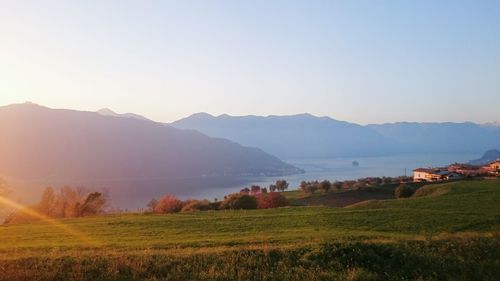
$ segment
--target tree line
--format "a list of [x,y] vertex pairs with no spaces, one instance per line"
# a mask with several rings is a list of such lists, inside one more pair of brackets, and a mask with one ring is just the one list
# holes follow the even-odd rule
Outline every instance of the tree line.
[[298,189],[306,193],[314,193],[318,191],[327,192],[333,189],[339,190],[346,189],[344,190],[353,189],[363,189],[372,187],[392,185],[396,186],[402,183],[411,182],[411,177],[399,176],[401,177],[368,177],[360,178],[357,180],[353,180],[337,181],[331,182],[327,180],[321,181],[302,181]]
[[237,209],[265,209],[282,207],[288,205],[286,198],[280,193],[288,189],[289,183],[285,180],[279,180],[274,184],[263,188],[257,185],[241,189],[239,193],[234,193],[224,196],[223,200],[214,199],[213,201],[205,200],[200,200],[190,199],[183,201],[171,194],[166,194],[158,200],[153,198],[148,204],[148,212],[161,213],[169,213],[218,210]]

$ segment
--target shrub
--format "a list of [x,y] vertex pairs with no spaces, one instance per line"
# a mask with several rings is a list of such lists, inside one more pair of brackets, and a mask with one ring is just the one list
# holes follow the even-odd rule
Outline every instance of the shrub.
[[182,208],[182,201],[177,198],[176,196],[169,194],[167,194],[160,199],[154,210],[156,214],[157,213],[174,213],[179,212]]
[[208,200],[190,200],[185,202],[183,208],[182,206],[181,212],[203,211],[213,210]]
[[219,210],[221,206],[222,202],[218,201],[214,201],[216,202],[209,202],[209,207],[210,205],[211,210]]
[[400,184],[395,190],[395,197],[398,198],[407,198],[412,196],[414,192],[414,190],[405,184]]
[[267,194],[261,193],[256,196],[258,204],[258,208],[260,209],[275,208],[282,207],[288,205],[288,203],[286,199],[281,193],[276,192],[272,192]]
[[236,194],[231,194],[225,197],[225,199],[222,203],[220,207],[222,209],[257,209],[258,205],[257,199],[256,197],[245,194],[240,194],[234,193]]

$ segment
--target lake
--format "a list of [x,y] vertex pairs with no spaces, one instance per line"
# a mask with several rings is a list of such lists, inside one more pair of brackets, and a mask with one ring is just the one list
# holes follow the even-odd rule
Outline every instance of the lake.
[[[232,192],[236,192],[245,187],[252,185],[259,185],[265,188],[279,179],[286,179],[290,184],[289,189],[297,189],[301,181],[322,180],[338,181],[347,180],[354,180],[362,177],[379,176],[389,176],[393,177],[407,175],[411,177],[413,169],[421,167],[430,167],[445,166],[452,163],[459,162],[466,162],[478,158],[482,155],[474,154],[407,154],[394,156],[374,157],[339,158],[323,159],[289,159],[283,161],[305,170],[306,173],[281,177],[270,177],[243,179],[241,183],[237,181],[232,185],[210,189],[196,190],[193,194],[181,195],[185,197],[206,198],[221,198],[225,195]],[[354,161],[359,162],[358,166],[353,165]]]
[[[263,187],[267,187],[279,179],[285,179],[290,183],[289,190],[297,189],[301,181],[322,180],[354,180],[362,177],[377,176],[391,176],[412,175],[412,169],[419,167],[442,166],[457,162],[464,162],[481,157],[477,154],[409,154],[403,155],[380,157],[336,158],[328,159],[289,159],[284,161],[304,170],[306,173],[281,177],[258,177],[246,178],[224,177],[202,177],[171,179],[159,178],[111,180],[68,182],[39,181],[27,183],[18,183],[16,190],[18,195],[29,203],[35,203],[39,198],[42,187],[47,186],[61,187],[65,185],[84,186],[94,190],[108,190],[111,200],[111,205],[115,208],[133,210],[144,208],[152,198],[158,198],[167,193],[173,194],[182,199],[194,198],[199,199],[222,199],[224,195],[240,191],[242,188],[257,184]],[[359,162],[358,166],[353,166],[353,161]]]

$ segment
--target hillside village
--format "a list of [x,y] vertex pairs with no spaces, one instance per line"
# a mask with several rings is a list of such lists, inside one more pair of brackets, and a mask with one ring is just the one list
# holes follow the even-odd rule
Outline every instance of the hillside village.
[[418,182],[431,182],[447,180],[455,180],[465,178],[477,177],[484,176],[500,176],[500,159],[496,159],[496,160],[482,166],[469,164],[457,163],[452,164],[446,167],[424,168],[418,168],[413,171],[413,181]]

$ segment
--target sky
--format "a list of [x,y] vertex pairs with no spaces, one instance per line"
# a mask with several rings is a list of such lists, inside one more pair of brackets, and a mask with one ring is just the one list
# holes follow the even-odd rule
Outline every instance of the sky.
[[120,113],[135,112],[157,121],[170,122],[197,112],[238,115],[286,115],[306,112],[362,124],[407,121],[429,122],[434,121],[471,121],[480,123],[500,120],[500,1],[421,0],[417,1],[348,0],[344,1],[288,0],[217,1],[213,0],[149,1],[46,1],[0,0],[0,105],[29,101],[51,107],[94,111],[106,107]]

